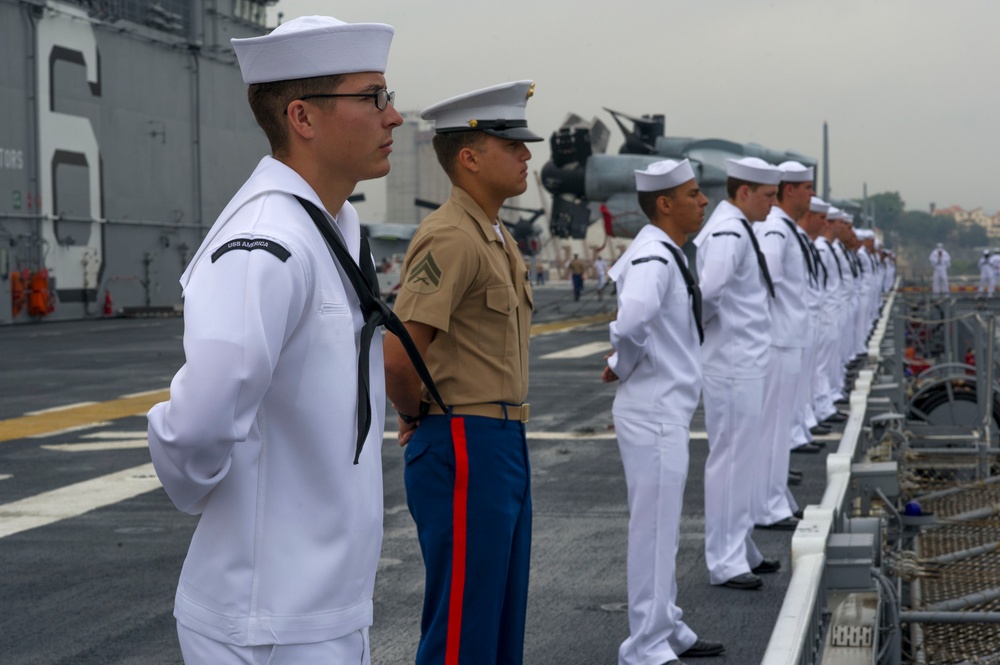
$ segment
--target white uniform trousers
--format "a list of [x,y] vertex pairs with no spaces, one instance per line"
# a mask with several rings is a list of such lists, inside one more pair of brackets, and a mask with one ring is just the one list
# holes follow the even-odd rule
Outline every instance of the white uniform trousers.
[[816,347],[812,338],[812,329],[810,329],[810,336],[809,343],[802,349],[802,370],[798,375],[795,397],[797,405],[793,414],[791,434],[789,438],[789,449],[811,442],[813,438],[809,430],[816,425],[818,421],[813,411],[813,382],[815,370]]
[[817,420],[821,422],[836,413],[837,409],[834,403],[840,396],[840,384],[836,383],[838,375],[839,359],[837,352],[837,331],[827,322],[821,322],[819,329],[819,338],[816,356],[816,369],[817,375],[815,391],[814,410]]
[[855,303],[851,302],[845,309],[841,323],[841,336],[840,340],[841,348],[841,364],[846,365],[854,356],[854,316],[857,309]]
[[867,344],[868,332],[870,329],[870,302],[868,298],[868,292],[863,291],[857,312],[855,318],[855,344],[853,357],[867,352]]
[[216,641],[191,630],[178,623],[177,629],[184,665],[370,665],[369,636],[367,627],[337,639],[314,643],[249,646],[238,646]]
[[995,289],[995,271],[988,264],[980,269],[980,277],[978,289],[978,292],[987,294],[987,297],[990,297]]
[[649,665],[672,661],[696,642],[697,636],[682,620],[682,612],[677,605],[676,558],[679,545],[681,512],[688,467],[689,428],[683,426],[647,422],[614,416],[614,421],[628,489],[629,521],[627,565],[629,636],[619,647],[619,665]]
[[763,417],[761,429],[762,453],[756,462],[757,476],[754,488],[753,516],[756,524],[769,525],[792,516],[793,510],[790,505],[787,481],[790,461],[789,440],[791,433],[792,417],[796,404],[795,394],[802,362],[802,349],[771,346],[765,383]]
[[706,428],[708,436],[709,452],[705,468],[705,555],[711,583],[718,585],[749,571],[763,561],[763,557],[752,539],[754,524],[752,510],[754,475],[746,470],[753,469],[761,453],[760,427],[763,411],[764,377],[744,379],[703,375],[703,388]]
[[934,267],[932,287],[933,293],[945,293],[949,291],[948,275],[946,267]]

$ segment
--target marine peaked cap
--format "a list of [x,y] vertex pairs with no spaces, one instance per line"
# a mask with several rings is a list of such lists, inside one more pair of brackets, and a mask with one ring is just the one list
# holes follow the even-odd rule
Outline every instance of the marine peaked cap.
[[534,93],[534,84],[530,79],[495,85],[456,96],[430,106],[423,110],[420,115],[422,119],[435,121],[435,133],[445,133],[477,130],[504,139],[528,142],[535,142],[545,140],[528,129],[525,113],[526,102]]
[[391,25],[372,23],[348,24],[329,16],[305,16],[288,21],[264,36],[231,40],[238,58],[244,82],[250,84],[364,72],[385,72],[389,49],[394,32]]

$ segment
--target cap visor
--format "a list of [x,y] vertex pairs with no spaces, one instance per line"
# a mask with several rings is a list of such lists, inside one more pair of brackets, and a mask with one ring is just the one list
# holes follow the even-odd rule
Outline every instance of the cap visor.
[[526,127],[516,127],[502,130],[489,129],[481,130],[486,133],[503,139],[527,142],[537,142],[545,139],[535,134]]

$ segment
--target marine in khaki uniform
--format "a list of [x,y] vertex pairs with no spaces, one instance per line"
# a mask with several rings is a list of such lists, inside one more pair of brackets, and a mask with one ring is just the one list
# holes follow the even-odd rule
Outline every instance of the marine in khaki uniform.
[[416,524],[427,573],[417,664],[457,664],[522,663],[530,549],[531,511],[530,474],[526,437],[528,372],[527,367],[532,298],[526,267],[512,237],[497,218],[503,201],[526,191],[527,163],[531,155],[525,143],[543,140],[528,129],[524,112],[534,84],[521,80],[471,92],[428,107],[421,117],[435,121],[434,151],[454,186],[450,199],[421,223],[408,248],[395,312],[405,324],[427,364],[449,412],[444,414],[421,389],[419,380],[397,340],[389,335],[385,340],[387,393],[400,415],[400,444],[406,446],[404,476],[409,508]]

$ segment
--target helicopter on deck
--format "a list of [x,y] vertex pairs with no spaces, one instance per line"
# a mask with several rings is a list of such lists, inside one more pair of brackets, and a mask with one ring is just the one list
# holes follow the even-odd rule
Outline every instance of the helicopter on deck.
[[603,222],[605,234],[610,237],[632,238],[647,221],[638,206],[633,172],[663,159],[689,159],[701,188],[709,200],[709,211],[726,196],[726,179],[725,162],[726,158],[758,157],[772,164],[793,160],[815,167],[817,160],[795,152],[773,150],[754,143],[743,144],[721,139],[666,137],[664,114],[635,117],[606,108],[623,134],[624,142],[617,154],[605,154],[610,133],[606,125],[596,118],[588,122],[572,112],[550,138],[551,158],[542,168],[541,184],[553,196],[549,230],[554,237],[583,239],[591,225],[599,220]]

